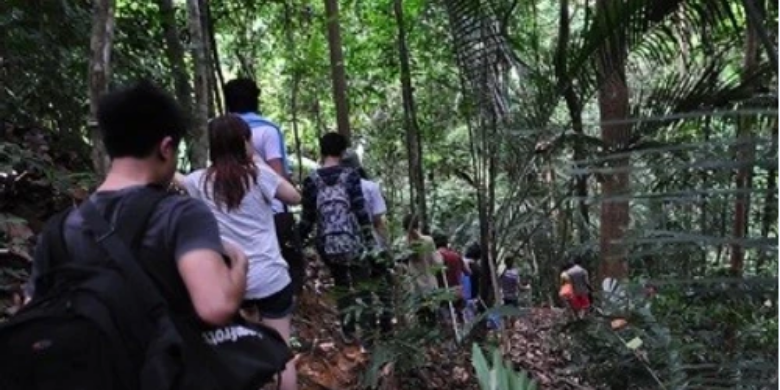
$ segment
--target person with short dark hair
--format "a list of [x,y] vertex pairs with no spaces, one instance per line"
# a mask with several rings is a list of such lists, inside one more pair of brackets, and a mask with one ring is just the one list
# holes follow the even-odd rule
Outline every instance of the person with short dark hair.
[[[290,182],[292,173],[287,156],[287,149],[283,134],[279,125],[259,113],[259,99],[260,91],[255,82],[247,78],[240,78],[229,81],[224,87],[225,105],[228,112],[240,116],[251,129],[252,137],[251,145],[257,157],[274,170],[281,177]],[[305,283],[306,268],[305,261],[302,251],[300,238],[295,227],[295,219],[286,204],[274,198],[272,202],[277,238],[283,257],[289,265],[289,270],[293,283],[293,290],[299,295]]]
[[[251,145],[251,132],[248,126],[240,117],[230,114],[213,119],[208,126],[211,165],[188,175],[182,182],[190,195],[205,202],[217,218],[223,239],[235,243],[245,250],[249,260],[249,270],[243,308],[247,318],[274,328],[289,343],[291,328],[291,319],[294,306],[294,292],[287,264],[283,258],[277,241],[271,200],[276,199],[288,204],[299,204],[301,195],[290,183],[279,176],[268,166],[253,159]],[[280,390],[297,390],[295,363],[290,361],[281,376]]]
[[562,272],[561,277],[563,286],[570,286],[566,288],[571,290],[571,294],[566,294],[566,300],[578,318],[583,318],[591,306],[591,288],[588,271],[582,265],[582,258],[579,256],[575,256],[572,262],[566,265],[569,266]]
[[[353,342],[356,330],[355,321],[347,321],[347,309],[359,299],[369,303],[371,296],[370,292],[362,291],[354,292],[360,283],[370,279],[370,264],[363,261],[363,255],[375,246],[371,221],[366,209],[359,175],[356,170],[342,165],[342,157],[348,146],[347,138],[337,133],[331,132],[320,137],[321,167],[312,172],[303,182],[303,210],[299,227],[301,238],[306,239],[316,227],[315,246],[321,258],[330,270],[337,288],[342,292],[337,300],[343,337],[346,342]],[[362,314],[358,320],[364,330],[372,329],[370,317]]]
[[[454,309],[459,319],[463,320],[462,311],[465,307],[465,301],[466,297],[463,294],[462,284],[461,280],[464,275],[468,275],[470,272],[461,255],[449,247],[449,240],[446,234],[440,233],[434,235],[434,240],[437,250],[440,255],[445,266],[444,275],[439,275],[441,287],[447,287],[455,290],[456,298],[453,303]],[[446,285],[442,282],[446,281]]]
[[[217,221],[207,206],[201,200],[171,194],[159,200],[146,223],[144,232],[137,242],[136,259],[166,303],[172,317],[193,319],[209,325],[222,326],[233,320],[244,295],[248,262],[241,249],[220,239]],[[100,97],[97,113],[98,126],[111,163],[105,179],[85,202],[91,202],[95,209],[112,227],[120,230],[126,224],[131,224],[137,216],[130,214],[143,198],[166,190],[174,176],[178,162],[180,141],[184,137],[187,125],[182,111],[170,94],[149,82],[143,81]],[[61,233],[69,255],[55,259],[65,264],[106,261],[105,252],[79,208],[67,212]],[[47,262],[53,244],[43,235],[35,250],[31,280],[27,289],[28,297],[44,296],[62,283],[71,283],[73,279],[52,280],[49,274],[42,274],[40,267]],[[116,363],[118,369],[130,361],[133,367],[139,367],[146,357],[144,353],[148,347],[126,338],[122,350],[129,355],[120,364],[105,357],[107,367]],[[71,367],[67,372],[68,378],[62,378],[66,389],[69,378],[98,375],[95,367]],[[200,369],[188,372],[181,378],[183,388],[204,388],[191,385],[202,381]],[[48,377],[49,383],[56,383],[61,379]],[[117,387],[129,385],[121,382]]]

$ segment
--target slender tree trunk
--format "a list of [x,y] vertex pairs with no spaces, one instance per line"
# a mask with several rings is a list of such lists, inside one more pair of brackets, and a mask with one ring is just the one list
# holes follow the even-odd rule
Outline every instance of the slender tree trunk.
[[345,73],[340,31],[338,0],[325,0],[327,23],[328,40],[330,56],[330,62],[332,77],[333,97],[336,110],[338,132],[351,140],[351,130],[349,120],[349,112],[347,92],[347,86]]
[[[742,164],[737,171],[735,182],[738,192],[735,198],[734,213],[734,220],[732,232],[734,239],[738,241],[731,245],[730,270],[733,276],[741,276],[744,270],[745,251],[741,242],[746,236],[748,232],[751,196],[749,191],[752,189],[753,169],[752,161],[755,155],[755,146],[753,130],[753,118],[744,116],[739,119],[737,131],[736,160]],[[749,18],[747,24],[747,34],[743,67],[743,78],[751,77],[754,72],[758,62],[758,41],[755,27]]]
[[176,20],[176,9],[172,0],[158,0],[161,16],[161,22],[164,34],[166,45],[166,55],[171,68],[174,81],[174,88],[177,99],[185,111],[188,117],[192,117],[192,87],[190,82],[185,60],[185,49],[180,40]]
[[107,92],[110,78],[111,53],[115,27],[115,0],[95,0],[93,4],[92,27],[90,46],[90,55],[88,76],[89,80],[90,114],[90,130],[93,147],[91,156],[96,174],[101,178],[105,176],[109,166],[108,158],[102,141],[102,137],[97,125],[97,107],[100,96]]
[[209,110],[210,93],[209,86],[209,73],[208,58],[206,50],[204,30],[203,28],[199,0],[187,0],[189,15],[189,29],[191,37],[193,62],[195,70],[195,104],[193,112],[193,121],[191,142],[189,146],[189,157],[192,169],[205,168],[208,158],[207,154],[208,146],[207,125]]
[[[767,189],[764,200],[764,205],[762,215],[761,232],[761,236],[765,238],[770,238],[773,225],[777,225],[778,220],[777,207],[777,178],[778,172],[777,165],[773,165],[768,171],[767,184]],[[774,153],[775,158],[777,157],[778,141],[778,121],[776,117],[773,121],[771,139],[771,149]],[[756,267],[756,272],[761,274],[766,263],[769,259],[771,254],[768,250],[762,249],[761,253],[757,260]]]
[[221,105],[219,97],[219,92],[217,88],[216,75],[212,58],[212,49],[210,37],[210,18],[208,10],[208,2],[205,0],[198,0],[198,5],[203,49],[205,61],[207,79],[207,105],[208,109],[206,119],[216,116],[218,109],[218,104]]
[[[766,188],[766,192],[763,201],[763,206],[761,214],[761,237],[766,238],[770,238],[772,231],[772,227],[776,225],[778,220],[777,213],[777,177],[778,173],[776,164],[768,169]],[[766,248],[760,248],[756,261],[755,271],[760,274],[764,269],[767,262],[770,258],[772,253]],[[777,130],[777,120],[775,117],[770,124],[772,130],[770,150],[774,153],[773,155],[776,159],[778,146],[777,139],[778,135]]]
[[220,93],[221,89],[224,84],[221,72],[219,68],[219,58],[217,54],[216,39],[214,28],[214,22],[211,14],[209,1],[205,0],[200,0],[199,2],[201,13],[201,23],[203,30],[205,48],[208,67],[210,99],[209,106],[209,117],[213,117],[217,113],[223,113],[222,99]]
[[[8,103],[8,95],[6,86],[8,85],[8,67],[7,46],[6,42],[7,36],[7,29],[5,24],[0,24],[0,138],[5,137],[6,135],[6,123],[4,119],[8,117],[10,110]],[[6,15],[7,7],[5,4],[0,4],[0,14]]]
[[[625,40],[620,31],[615,31],[601,51],[599,60],[600,82],[598,94],[602,139],[609,151],[618,152],[626,147],[630,139],[630,124],[613,122],[629,118],[628,88],[626,82],[625,59],[626,55]],[[612,278],[620,282],[628,277],[628,268],[626,258],[626,251],[622,243],[617,242],[624,238],[629,222],[629,205],[627,200],[616,200],[611,198],[628,194],[629,190],[629,173],[625,171],[606,173],[602,178],[602,194],[604,198],[601,205],[600,238],[601,259],[600,274],[602,278]],[[628,156],[608,162],[607,167],[622,170],[629,168],[630,161]],[[597,0],[597,11],[603,18],[614,17],[608,14],[608,0]]]
[[212,56],[211,61],[212,66],[216,75],[216,79],[213,86],[214,90],[217,109],[218,113],[224,113],[223,100],[220,94],[224,87],[225,83],[225,78],[222,70],[215,29],[215,23],[211,9],[210,3],[207,0],[205,3],[206,17],[208,28],[208,32],[210,48],[210,52]]
[[[570,35],[569,26],[569,0],[560,0],[559,28],[558,41],[556,53],[556,69],[559,89],[563,94],[568,109],[573,131],[577,135],[573,143],[573,161],[578,162],[585,160],[585,153],[583,137],[584,133],[581,102],[569,78],[568,69],[566,62]],[[589,208],[586,200],[588,195],[587,184],[587,175],[583,173],[576,175],[574,183],[575,187],[575,194],[578,199],[578,217],[577,222],[580,244],[585,244],[589,239],[589,229],[590,223]]]
[[[700,216],[699,229],[700,233],[703,237],[708,235],[709,231],[708,226],[708,210],[709,200],[707,194],[705,193],[701,195],[700,210]],[[706,273],[708,255],[709,251],[708,247],[701,248],[702,256],[697,271],[697,275],[705,275]],[[711,117],[707,117],[703,126],[704,138],[705,144],[709,144],[712,130],[711,123]],[[701,188],[709,188],[709,172],[706,170],[700,170]]]
[[411,75],[409,54],[407,45],[405,23],[403,12],[403,0],[394,0],[394,10],[398,31],[398,43],[400,66],[400,76],[401,80],[405,128],[408,159],[410,194],[410,204],[412,212],[418,215],[424,230],[427,229],[428,223],[425,190],[425,181],[422,164],[422,152],[419,127],[417,119]]
[[285,33],[288,53],[292,57],[288,60],[292,63],[291,85],[290,106],[291,119],[296,150],[298,170],[297,182],[302,183],[303,181],[302,144],[299,132],[298,123],[298,94],[300,86],[301,75],[295,63],[294,53],[296,52],[293,25],[293,14],[292,7],[288,1],[284,2],[285,19]]

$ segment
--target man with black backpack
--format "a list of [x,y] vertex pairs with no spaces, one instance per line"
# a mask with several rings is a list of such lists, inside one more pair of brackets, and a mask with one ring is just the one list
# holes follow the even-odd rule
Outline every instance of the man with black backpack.
[[[351,344],[354,340],[356,328],[354,319],[348,320],[347,312],[350,306],[358,304],[358,298],[365,304],[369,304],[372,294],[359,284],[369,281],[371,274],[370,264],[364,260],[364,255],[375,246],[371,221],[365,208],[360,176],[356,170],[342,165],[342,157],[348,146],[347,138],[331,131],[320,138],[321,167],[303,181],[303,212],[300,225],[300,235],[305,240],[316,226],[315,246],[321,258],[331,271],[338,294],[337,303],[344,341]],[[364,315],[357,320],[364,331],[369,330],[371,319]]]
[[167,193],[166,189],[176,170],[179,153],[178,147],[186,129],[186,122],[182,112],[170,95],[147,82],[142,83],[105,95],[99,102],[98,123],[111,164],[105,180],[81,206],[64,211],[49,221],[36,248],[31,281],[27,291],[32,300],[11,320],[0,327],[0,389],[27,390],[69,389],[90,390],[123,389],[131,390],[226,389],[195,356],[210,343],[217,344],[228,338],[238,339],[247,335],[245,331],[215,333],[204,341],[200,334],[183,331],[182,321],[215,327],[232,322],[243,298],[246,283],[247,261],[240,249],[222,243],[215,218],[200,200]]

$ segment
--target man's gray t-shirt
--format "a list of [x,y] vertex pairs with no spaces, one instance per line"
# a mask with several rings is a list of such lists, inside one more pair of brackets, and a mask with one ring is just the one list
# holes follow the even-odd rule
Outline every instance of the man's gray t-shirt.
[[[191,300],[178,272],[176,262],[185,254],[193,250],[206,249],[224,253],[216,220],[208,208],[202,201],[177,195],[171,195],[160,201],[147,223],[147,229],[140,243],[141,261],[144,267],[174,311],[191,309]],[[65,222],[64,238],[69,252],[76,261],[100,258],[104,256],[92,236],[85,228],[83,219],[78,212],[71,212]],[[105,191],[92,194],[90,198],[113,225],[122,224],[118,217],[122,212],[127,200],[138,192],[146,190],[141,186],[135,186],[115,191]],[[39,241],[33,264],[32,280],[38,276],[39,257],[45,254],[46,243]],[[33,295],[32,282],[27,293]],[[133,216],[121,216],[121,218],[130,218]]]

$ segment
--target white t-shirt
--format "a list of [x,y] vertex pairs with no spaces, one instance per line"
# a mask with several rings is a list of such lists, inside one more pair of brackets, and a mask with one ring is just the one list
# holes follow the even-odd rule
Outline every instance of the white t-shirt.
[[245,195],[239,207],[229,212],[217,208],[212,196],[213,186],[210,182],[204,191],[205,170],[197,170],[186,177],[185,186],[190,195],[205,202],[217,219],[221,237],[236,244],[243,249],[249,259],[249,268],[245,299],[258,299],[267,297],[279,291],[291,282],[287,264],[282,257],[276,235],[273,212],[269,201],[274,199],[278,187],[282,179],[269,167],[263,163],[257,163],[259,177],[256,184]]
[[385,214],[387,210],[385,201],[381,193],[379,185],[372,181],[361,179],[361,187],[365,203],[366,212],[372,220],[372,228],[375,241],[380,248],[385,248],[386,244],[373,226],[373,218],[379,215]]
[[[252,128],[252,143],[256,153],[265,162],[271,160],[284,158],[281,148],[282,143],[279,132],[276,128],[266,125],[260,125]],[[272,208],[275,213],[283,212],[284,208],[282,203],[278,200],[272,198]]]

